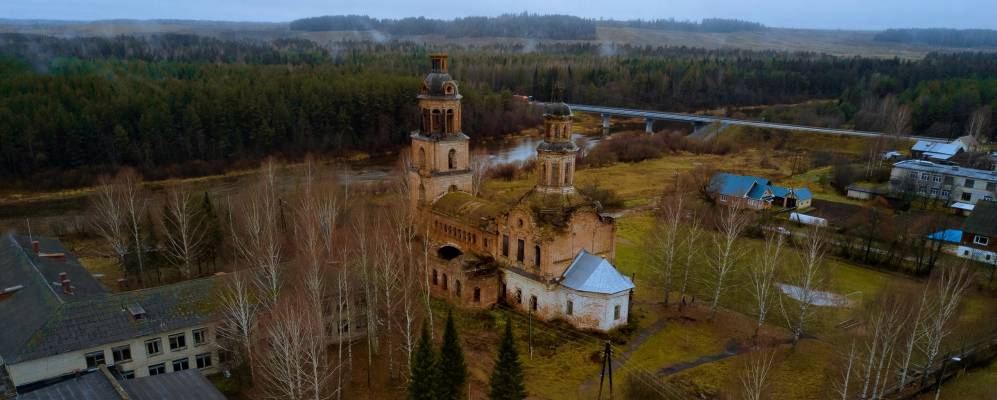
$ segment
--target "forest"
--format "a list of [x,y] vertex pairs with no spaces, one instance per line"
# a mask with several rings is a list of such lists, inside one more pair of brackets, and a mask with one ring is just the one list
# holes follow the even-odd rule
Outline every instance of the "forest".
[[874,40],[884,42],[924,44],[930,45],[973,48],[978,47],[997,47],[997,31],[985,29],[966,29],[930,28],[928,29],[888,29],[875,35]]
[[123,166],[135,166],[149,179],[217,173],[242,165],[253,165],[266,154],[295,159],[309,153],[332,155],[391,151],[403,145],[414,124],[415,95],[428,68],[426,55],[432,50],[451,53],[451,71],[465,97],[464,127],[472,137],[489,139],[536,125],[538,116],[512,95],[529,94],[546,101],[556,85],[564,87],[564,100],[571,102],[687,112],[731,107],[796,103],[819,99],[833,101],[810,123],[879,130],[891,105],[910,107],[912,131],[944,137],[964,134],[974,114],[991,118],[997,107],[992,71],[997,70],[997,55],[982,53],[932,54],[921,60],[840,58],[811,53],[795,53],[543,43],[528,51],[521,44],[430,48],[407,42],[342,42],[326,49],[306,40],[289,39],[272,42],[232,41],[183,35],[68,39],[12,34],[0,36],[0,175],[12,183],[29,182],[34,187],[67,187],[90,184],[95,175]]

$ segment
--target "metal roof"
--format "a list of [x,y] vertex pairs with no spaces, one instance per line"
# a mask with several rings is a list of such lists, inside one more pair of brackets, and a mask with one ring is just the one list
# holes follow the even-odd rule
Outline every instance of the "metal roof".
[[940,143],[923,140],[919,140],[911,149],[913,151],[919,151],[927,153],[934,153],[932,157],[942,157],[949,158],[953,156],[961,150],[963,150],[963,147],[961,143],[954,142],[948,143]]
[[791,194],[795,195],[797,199],[804,200],[812,198],[812,193],[806,188],[788,188],[772,185],[768,179],[751,176],[745,176],[727,173],[717,173],[711,180],[711,185],[719,193],[730,196],[737,197],[744,197],[756,200],[763,200],[770,196],[786,197]]
[[963,231],[967,233],[979,234],[997,238],[997,202],[987,201],[978,201],[974,209],[964,222]]
[[94,371],[29,392],[19,395],[18,400],[106,400],[121,399],[114,386],[101,371]]
[[631,280],[619,273],[617,269],[605,259],[599,256],[589,253],[583,249],[578,254],[563,275],[560,285],[579,291],[606,294],[613,294],[629,290],[635,287]]
[[225,400],[225,396],[220,392],[198,371],[194,369],[119,381],[132,400]]
[[948,165],[937,164],[929,161],[919,160],[904,160],[894,164],[894,167],[923,172],[928,172],[983,180],[988,181],[997,181],[997,171],[991,171]]

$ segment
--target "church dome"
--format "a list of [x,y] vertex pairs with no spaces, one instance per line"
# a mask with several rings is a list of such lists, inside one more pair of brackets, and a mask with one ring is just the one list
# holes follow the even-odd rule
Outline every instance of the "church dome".
[[459,94],[456,81],[447,73],[439,72],[433,72],[428,74],[424,81],[424,85],[423,88],[424,94],[434,96],[455,96]]
[[563,117],[572,115],[572,111],[568,105],[562,102],[547,102],[544,107],[544,115],[553,116]]

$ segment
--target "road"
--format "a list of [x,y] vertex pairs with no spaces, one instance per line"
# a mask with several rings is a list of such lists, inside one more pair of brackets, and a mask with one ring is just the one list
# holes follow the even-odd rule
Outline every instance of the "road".
[[[748,126],[752,127],[774,129],[852,136],[867,137],[889,136],[885,133],[878,132],[816,127],[808,126],[760,121],[736,119],[729,118],[648,110],[642,110],[575,104],[568,104],[572,111],[594,113],[622,117],[632,117],[656,120],[664,120],[684,122],[699,124],[711,124],[717,122],[728,125]],[[935,142],[945,142],[937,138],[909,135],[904,135],[905,137],[916,140],[925,140]]]

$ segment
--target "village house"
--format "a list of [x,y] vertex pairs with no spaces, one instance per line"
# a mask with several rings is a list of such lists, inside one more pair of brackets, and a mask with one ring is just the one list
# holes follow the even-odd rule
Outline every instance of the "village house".
[[966,219],[962,228],[962,234],[957,254],[962,257],[990,264],[997,264],[997,202],[989,201],[982,201],[977,203],[975,209]]
[[457,84],[448,73],[448,58],[443,55],[432,55],[432,72],[427,75],[418,98],[422,117],[420,128],[411,134],[411,164],[408,174],[412,209],[419,215],[435,250],[427,278],[434,295],[468,307],[486,307],[502,302],[541,319],[564,319],[578,328],[606,331],[626,323],[634,284],[610,263],[615,254],[615,220],[602,212],[600,205],[574,190],[576,146],[571,140],[572,112],[565,103],[548,103],[544,109],[544,139],[537,147],[536,184],[513,204],[506,204],[472,194],[472,173],[469,158],[469,138],[461,129],[461,98]]
[[948,143],[926,140],[919,140],[910,149],[912,157],[916,159],[923,159],[933,161],[947,161],[951,159],[962,152],[967,150],[967,144],[960,138]]
[[11,382],[19,388],[29,385],[41,386],[47,381],[87,371],[106,365],[125,378],[141,377],[191,369],[207,373],[216,371],[220,362],[215,340],[215,324],[206,305],[216,282],[212,277],[146,289],[120,293],[109,293],[56,239],[10,235],[0,236],[0,320],[9,322],[0,336],[0,354]]
[[896,194],[904,194],[941,200],[956,208],[972,210],[972,206],[981,200],[992,201],[997,197],[997,171],[991,171],[961,167],[952,165],[945,165],[923,160],[905,160],[894,164],[891,172],[890,183],[890,191]]
[[745,176],[727,173],[718,173],[711,178],[708,189],[715,194],[720,204],[730,204],[737,202],[744,206],[757,210],[768,209],[774,206],[783,209],[804,209],[811,206],[813,195],[807,188],[788,188],[772,185],[768,179],[750,176]]

